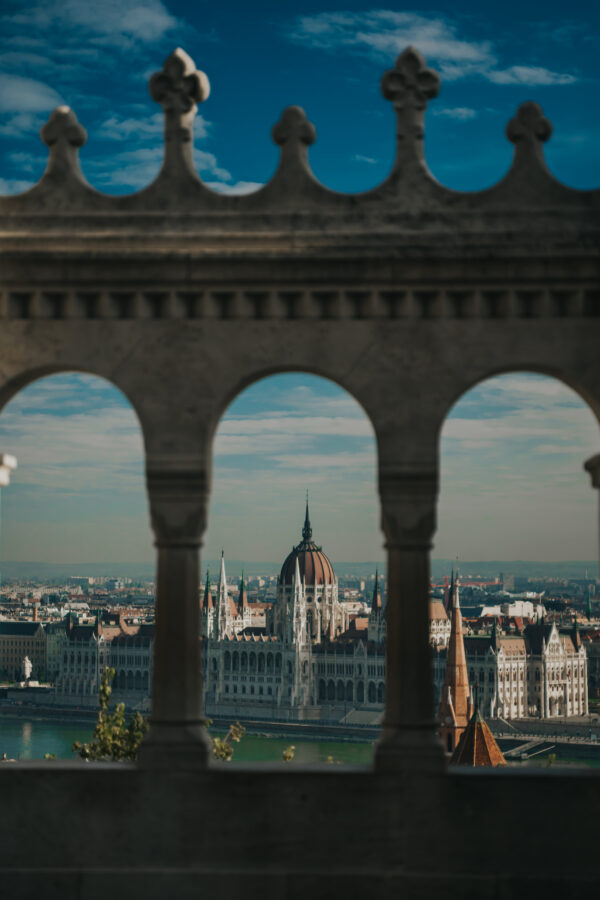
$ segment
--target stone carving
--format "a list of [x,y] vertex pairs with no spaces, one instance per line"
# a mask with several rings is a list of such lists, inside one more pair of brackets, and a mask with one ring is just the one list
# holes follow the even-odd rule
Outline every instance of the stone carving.
[[79,122],[73,110],[67,106],[60,106],[53,110],[47,123],[41,128],[40,135],[43,142],[51,148],[63,141],[73,147],[79,148],[87,142],[87,132]]
[[542,108],[536,103],[531,100],[520,105],[515,116],[511,119],[506,128],[506,134],[509,140],[516,144],[523,141],[537,141],[544,142],[548,140],[552,134],[553,129],[551,123],[543,114]]
[[155,543],[157,547],[199,547],[206,526],[208,501],[208,490],[206,477],[203,472],[173,469],[172,471],[147,469],[147,482],[152,526],[156,539]]
[[50,154],[44,178],[64,179],[74,176],[78,180],[83,180],[80,172],[78,158],[78,149],[87,142],[87,132],[79,122],[74,111],[67,106],[59,106],[52,112],[48,121],[40,130],[41,139],[49,148]]
[[163,172],[173,177],[177,168],[181,168],[196,177],[192,157],[192,128],[197,104],[207,99],[210,93],[210,85],[207,77],[203,72],[196,70],[194,62],[184,50],[177,48],[164,62],[162,70],[152,75],[149,84],[149,90],[153,99],[162,105],[165,115],[165,140],[166,146]]
[[272,135],[274,142],[280,146],[283,146],[289,143],[299,143],[308,146],[315,142],[316,136],[316,130],[314,126],[308,119],[303,109],[298,106],[288,106],[282,113],[280,120],[272,129]]
[[422,145],[424,133],[424,113],[428,100],[436,97],[439,92],[440,84],[440,77],[434,70],[427,68],[424,57],[413,47],[408,47],[397,59],[395,67],[387,71],[382,78],[381,89],[384,97],[392,101],[397,114],[397,150],[396,169],[411,158],[422,159],[423,153]]

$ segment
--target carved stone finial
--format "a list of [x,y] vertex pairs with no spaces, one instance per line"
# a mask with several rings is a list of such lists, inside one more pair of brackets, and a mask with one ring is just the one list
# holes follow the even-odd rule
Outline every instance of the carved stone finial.
[[48,121],[40,130],[41,139],[48,147],[52,147],[62,140],[73,147],[78,148],[84,145],[87,140],[87,132],[78,121],[75,113],[68,106],[62,105],[53,110]]
[[165,115],[165,157],[161,174],[167,177],[175,178],[182,172],[197,179],[193,163],[192,128],[197,104],[207,99],[210,92],[210,86],[207,76],[202,72],[196,70],[194,61],[181,48],[177,48],[164,62],[162,70],[152,75],[149,84],[149,90],[153,99],[162,105]]
[[390,69],[384,74],[381,84],[382,93],[385,98],[392,101],[396,109],[401,108],[408,104],[418,109],[425,109],[428,100],[438,96],[440,85],[440,77],[434,70],[427,68],[425,58],[413,47],[407,47],[397,59],[394,69]]
[[210,93],[210,85],[206,74],[196,70],[194,62],[184,50],[177,48],[164,62],[162,70],[152,75],[149,84],[149,90],[152,97],[155,101],[161,103],[166,112],[172,111],[182,114],[189,113],[197,104],[207,99]]
[[551,122],[543,115],[543,111],[540,105],[531,100],[520,105],[515,116],[511,119],[506,128],[506,134],[509,140],[515,144],[525,141],[530,142],[535,141],[544,142],[548,140],[552,134],[553,128]]
[[74,112],[67,106],[62,105],[53,110],[47,123],[41,128],[40,133],[41,140],[48,146],[50,152],[45,177],[64,179],[74,175],[80,181],[82,177],[79,166],[78,149],[87,142],[87,132],[78,121]]
[[382,93],[385,98],[392,101],[398,117],[398,125],[397,134],[398,142],[396,170],[411,158],[421,161],[423,156],[422,144],[424,131],[423,123],[424,113],[428,100],[438,96],[440,85],[440,77],[434,70],[427,68],[425,58],[413,47],[407,47],[397,59],[395,67],[384,74],[381,84]]
[[300,143],[309,146],[316,140],[316,130],[314,126],[308,119],[303,109],[298,106],[289,106],[283,110],[280,120],[272,129],[272,136],[275,143],[282,146],[289,142]]

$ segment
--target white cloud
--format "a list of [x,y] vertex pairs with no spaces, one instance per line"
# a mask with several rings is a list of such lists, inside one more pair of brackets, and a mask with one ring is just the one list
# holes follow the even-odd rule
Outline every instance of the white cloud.
[[323,436],[372,437],[371,426],[366,418],[332,417],[317,416],[313,417],[291,416],[283,414],[277,414],[272,417],[228,418],[223,421],[219,428],[219,434],[257,435],[280,433],[301,436]]
[[[247,181],[240,181],[230,184],[223,184],[222,182],[206,181],[206,186],[219,193],[230,195],[244,195],[256,192],[264,186],[263,183]],[[226,173],[230,178],[229,173]]]
[[359,154],[355,154],[353,159],[358,162],[362,162],[368,164],[377,164],[378,160],[374,158],[369,157]]
[[28,5],[25,9],[13,15],[2,17],[5,25],[11,24],[23,29],[28,28],[45,32],[52,28],[79,32],[93,42],[120,47],[127,47],[134,43],[150,44],[156,42],[178,26],[178,20],[171,15],[160,0],[98,0],[92,3],[83,3],[78,0],[42,0]]
[[0,194],[5,195],[10,195],[22,193],[24,192],[33,186],[33,182],[25,180],[15,179],[7,179],[0,177]]
[[[127,117],[116,114],[111,116],[100,124],[96,133],[96,137],[107,140],[120,141],[131,140],[142,141],[148,139],[160,139],[164,130],[164,115],[160,111],[145,117]],[[202,115],[196,115],[194,122],[194,131],[195,137],[201,139],[207,137],[210,124]]]
[[0,72],[0,112],[31,113],[46,112],[61,104],[62,100],[59,94],[52,88],[40,81],[30,78]]
[[460,121],[466,121],[474,119],[477,115],[476,110],[466,107],[455,107],[453,108],[444,108],[440,109],[434,108],[433,113],[438,116],[442,116]]
[[497,70],[486,73],[486,77],[491,81],[497,84],[510,85],[547,86],[573,84],[578,79],[570,73],[557,73],[542,67],[533,67],[516,65],[504,70]]
[[484,77],[498,84],[556,85],[574,83],[577,79],[573,74],[553,72],[543,68],[516,65],[503,70],[498,69],[496,55],[492,42],[459,38],[456,25],[440,16],[427,16],[412,12],[399,12],[391,10],[374,10],[362,12],[319,13],[298,18],[289,36],[296,41],[316,48],[333,51],[342,48],[368,55],[381,63],[388,62],[410,45],[415,46],[425,57],[429,63],[437,66],[446,81],[472,76]]

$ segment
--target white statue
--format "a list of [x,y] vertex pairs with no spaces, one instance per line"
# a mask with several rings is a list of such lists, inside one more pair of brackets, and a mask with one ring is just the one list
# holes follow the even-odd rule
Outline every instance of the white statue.
[[29,681],[32,671],[32,663],[28,656],[25,656],[22,663],[22,669],[24,681]]

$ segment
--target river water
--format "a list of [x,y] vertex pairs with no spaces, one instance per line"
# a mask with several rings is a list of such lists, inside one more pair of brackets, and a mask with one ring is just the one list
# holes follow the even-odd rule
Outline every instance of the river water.
[[[65,722],[35,718],[17,718],[1,717],[0,722],[0,758],[4,752],[9,759],[34,759],[44,758],[45,754],[54,754],[57,759],[75,759],[71,746],[74,741],[88,741],[93,735],[93,725],[89,723]],[[373,743],[363,743],[303,740],[246,734],[240,742],[235,744],[232,762],[281,762],[284,749],[295,746],[294,761],[303,765],[320,762],[343,763],[369,766],[373,755]]]
[[[304,765],[319,763],[344,764],[359,766],[369,766],[373,760],[374,744],[366,742],[349,742],[297,739],[293,737],[278,737],[256,734],[246,734],[239,743],[234,744],[232,764],[244,762],[281,762],[283,751],[294,745],[294,763]],[[75,759],[71,744],[76,740],[84,742],[92,739],[93,725],[88,722],[63,722],[38,718],[18,718],[0,717],[0,758],[4,753],[8,759],[41,759],[47,754],[53,754],[58,759]],[[575,760],[559,759],[558,765],[570,765],[600,767],[600,759],[588,760]],[[514,765],[547,766],[547,758],[538,757],[525,763],[515,761]],[[219,730],[213,730],[213,734],[219,734]]]

